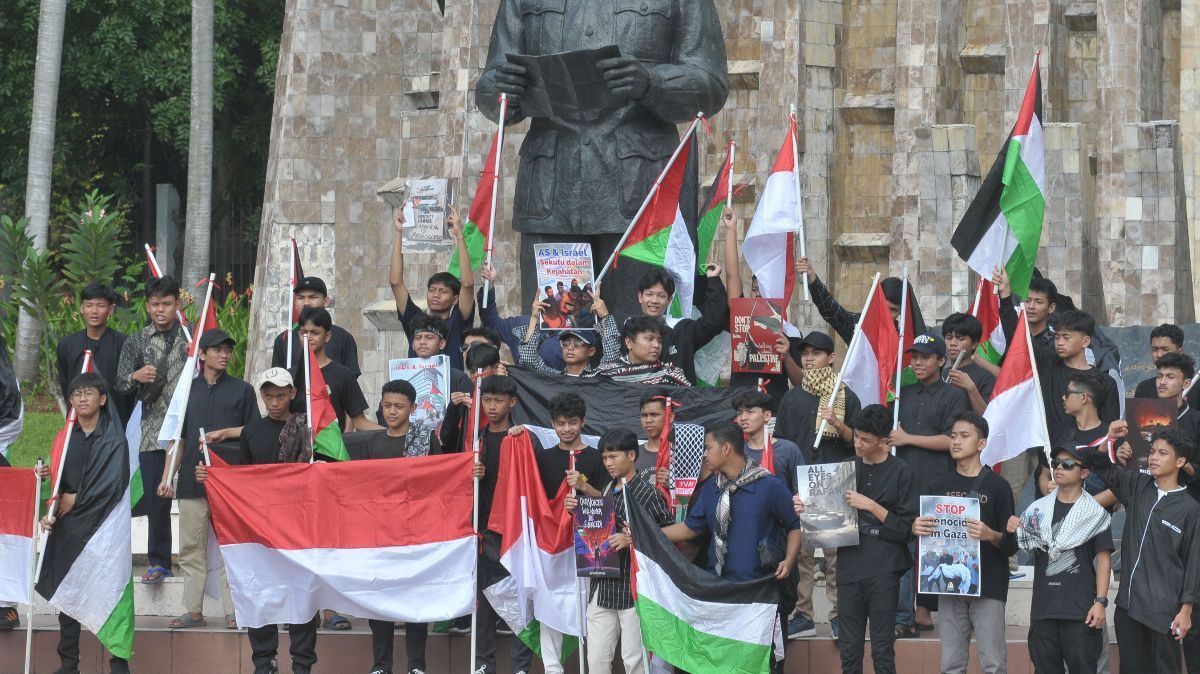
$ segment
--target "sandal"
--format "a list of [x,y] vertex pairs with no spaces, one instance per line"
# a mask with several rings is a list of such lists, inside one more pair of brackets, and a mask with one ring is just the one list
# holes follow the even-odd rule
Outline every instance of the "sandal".
[[170,622],[168,626],[171,629],[184,629],[198,627],[203,627],[207,626],[206,621],[202,618],[198,620],[192,617],[190,613],[186,612]]
[[159,584],[172,575],[170,570],[160,566],[150,566],[140,581],[144,584]]
[[336,613],[322,622],[322,629],[338,631],[346,631],[351,629],[352,627],[351,623],[344,617]]
[[894,633],[896,639],[912,638],[917,636],[917,631],[913,625],[897,624]]
[[238,627],[236,620],[235,614],[227,614],[225,617],[225,625],[226,629],[236,630]]

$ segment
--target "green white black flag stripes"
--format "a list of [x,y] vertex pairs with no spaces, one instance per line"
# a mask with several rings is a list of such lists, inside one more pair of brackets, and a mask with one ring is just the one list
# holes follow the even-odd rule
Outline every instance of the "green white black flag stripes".
[[951,239],[951,244],[972,270],[989,279],[996,267],[1003,266],[1007,271],[1013,293],[1026,297],[1036,260],[1045,214],[1045,168],[1042,126],[1041,85],[1037,58],[1017,120],[1009,137]]
[[778,606],[778,589],[772,577],[746,582],[726,581],[689,563],[635,502],[631,502],[629,522],[633,539],[633,589],[645,647],[660,658],[693,674],[765,674],[770,668]]
[[131,658],[134,629],[130,523],[132,499],[141,497],[141,485],[131,492],[131,476],[137,475],[137,445],[128,444],[121,425],[110,405],[102,414],[96,438],[88,449],[76,502],[71,512],[59,519],[47,541],[43,566],[35,589],[54,607],[79,621],[85,628],[95,633],[101,644],[115,656],[127,659]]

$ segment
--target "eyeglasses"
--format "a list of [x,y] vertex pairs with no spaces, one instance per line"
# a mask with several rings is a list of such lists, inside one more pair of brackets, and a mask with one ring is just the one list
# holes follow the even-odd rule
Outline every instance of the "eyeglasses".
[[74,400],[89,400],[98,398],[100,394],[96,389],[86,389],[84,390],[77,390],[71,393],[70,398]]
[[1053,459],[1051,462],[1051,466],[1055,469],[1072,470],[1078,467],[1082,469],[1082,465],[1079,461],[1072,459]]

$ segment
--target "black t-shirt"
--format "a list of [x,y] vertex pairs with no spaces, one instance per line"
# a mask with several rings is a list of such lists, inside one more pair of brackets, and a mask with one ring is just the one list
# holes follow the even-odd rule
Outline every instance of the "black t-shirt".
[[[1108,426],[1102,422],[1092,429],[1082,430],[1078,429],[1073,418],[1068,418],[1068,420],[1052,428],[1050,435],[1052,447],[1086,447],[1098,439],[1107,435]],[[1094,496],[1106,491],[1107,487],[1097,474],[1089,474],[1084,483],[1084,487],[1087,492]],[[1039,470],[1049,468],[1045,452],[1038,451],[1038,458]]]
[[[480,461],[484,466],[485,470],[484,475],[480,480],[479,491],[479,508],[481,527],[486,527],[490,517],[490,512],[497,484],[501,450],[504,439],[508,436],[508,430],[494,432],[484,428],[480,444]],[[536,435],[530,434],[530,441],[536,454],[542,451]]]
[[954,470],[937,478],[923,494],[960,497],[967,497],[971,491],[977,489],[980,503],[980,521],[994,531],[1001,532],[1002,536],[999,547],[991,542],[980,541],[980,597],[1007,601],[1009,575],[1008,558],[1017,552],[1016,534],[1007,533],[1007,521],[1015,514],[1013,497],[1009,482],[984,465],[982,477],[976,486],[977,476],[965,476]]
[[416,432],[423,432],[427,434],[428,453],[423,455],[434,455],[443,453],[435,432],[424,428],[410,428],[409,434],[395,437],[389,435],[386,429],[371,432],[366,444],[364,459],[390,459],[407,457],[410,435]]
[[264,417],[250,422],[243,427],[239,443],[238,463],[242,465],[258,465],[279,463],[278,457],[279,451],[279,436],[285,425],[286,421]]
[[[1052,568],[1048,567],[1049,556],[1045,551],[1035,550],[1033,556],[1035,572],[1030,616],[1032,620],[1053,619],[1083,621],[1091,607],[1096,596],[1096,574],[1093,561],[1100,551],[1111,551],[1115,549],[1111,529],[1106,529],[1085,543],[1065,553],[1057,560]],[[1052,525],[1056,529],[1074,504],[1055,501]]]
[[[557,494],[570,467],[571,453],[556,446],[536,452],[536,460],[547,497],[553,499]],[[576,454],[575,465],[577,471],[587,478],[589,485],[602,492],[611,479],[602,462],[601,454],[596,448],[586,447]]]
[[[343,328],[333,324],[329,340],[325,347],[325,353],[330,359],[343,365],[352,370],[356,377],[361,375],[357,345],[353,336]],[[287,367],[287,330],[279,334],[273,343],[271,367]],[[292,349],[292,357],[293,369],[300,361],[301,356],[302,340],[293,330]]]
[[[1152,375],[1138,384],[1135,389],[1134,398],[1146,398],[1153,399],[1158,397],[1157,388],[1156,375]],[[1200,409],[1200,386],[1192,386],[1185,396],[1185,402],[1194,409]]]
[[[455,302],[445,320],[447,327],[446,345],[443,353],[449,357],[451,369],[464,370],[464,358],[461,349],[463,340],[462,332],[470,327],[474,322],[474,310],[471,315],[464,317],[457,303]],[[418,316],[427,315],[423,310],[414,303],[410,297],[406,306],[398,309],[398,317],[403,327],[409,343],[409,350],[408,357],[413,358],[417,356],[411,345],[414,334],[412,326]]]
[[[369,408],[362,390],[358,383],[356,375],[348,368],[335,361],[331,361],[320,369],[329,391],[330,400],[341,428],[344,432],[347,427],[347,419],[358,416]],[[303,374],[302,369],[297,381],[297,394],[291,405],[292,412],[306,413],[306,401]]]

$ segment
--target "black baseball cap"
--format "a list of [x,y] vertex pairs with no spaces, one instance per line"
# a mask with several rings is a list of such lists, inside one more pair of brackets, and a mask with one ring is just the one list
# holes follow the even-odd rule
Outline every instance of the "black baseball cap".
[[578,339],[588,346],[595,346],[595,335],[593,330],[574,328],[564,330],[559,333],[558,338],[560,341],[570,337],[574,337]]
[[801,348],[809,347],[830,353],[834,353],[835,349],[834,341],[831,336],[823,332],[817,331],[813,331],[802,338],[800,344]]
[[1083,458],[1082,453],[1080,448],[1073,446],[1062,446],[1054,448],[1050,455],[1052,459],[1062,453],[1068,454],[1072,458],[1078,461],[1082,461]]
[[201,336],[199,343],[199,348],[206,349],[227,343],[232,346],[236,343],[234,339],[221,329],[217,328],[212,330],[205,331]]
[[326,284],[320,277],[312,276],[308,276],[303,278],[293,291],[294,294],[306,290],[312,290],[328,297],[328,292]]
[[940,337],[932,333],[925,333],[916,336],[911,347],[907,351],[941,356],[946,357],[946,352],[944,340]]

